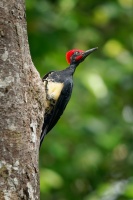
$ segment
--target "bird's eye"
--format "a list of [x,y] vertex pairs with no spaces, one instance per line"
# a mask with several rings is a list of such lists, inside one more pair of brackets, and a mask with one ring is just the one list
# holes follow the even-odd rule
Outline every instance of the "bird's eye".
[[75,55],[79,55],[79,52],[77,51],[76,50]]

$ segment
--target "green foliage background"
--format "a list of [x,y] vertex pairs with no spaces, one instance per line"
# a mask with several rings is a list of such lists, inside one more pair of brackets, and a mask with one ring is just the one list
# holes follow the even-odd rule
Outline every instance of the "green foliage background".
[[85,50],[98,46],[98,51],[92,54],[78,67],[74,76],[74,88],[72,97],[66,109],[64,114],[54,129],[46,137],[40,152],[40,172],[41,194],[41,200],[129,200],[133,200],[133,55],[133,0],[86,0],[82,1],[78,0],[27,0],[27,17],[29,40],[32,57],[35,65],[42,76],[50,70],[60,70],[66,68],[67,64],[65,58],[65,53],[72,48],[77,48]]

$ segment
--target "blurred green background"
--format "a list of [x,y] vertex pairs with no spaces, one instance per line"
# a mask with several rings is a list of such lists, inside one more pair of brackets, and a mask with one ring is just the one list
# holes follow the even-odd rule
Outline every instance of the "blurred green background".
[[41,200],[133,200],[133,54],[133,0],[86,0],[82,1],[78,0],[27,0],[26,3],[29,43],[32,57],[34,63],[40,73],[41,77],[46,73],[52,70],[61,70],[67,67],[65,57],[65,53],[72,48],[77,48],[85,50],[98,46],[99,48],[96,52],[92,54],[78,67],[74,76],[74,88],[72,97],[61,119],[51,132],[46,137],[41,149],[40,156],[40,170]]

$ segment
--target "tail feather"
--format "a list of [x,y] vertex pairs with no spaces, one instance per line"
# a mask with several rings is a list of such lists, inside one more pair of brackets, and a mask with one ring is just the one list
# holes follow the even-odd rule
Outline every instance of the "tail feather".
[[45,136],[47,133],[47,129],[45,128],[42,132],[40,138],[40,145],[39,149],[40,149]]

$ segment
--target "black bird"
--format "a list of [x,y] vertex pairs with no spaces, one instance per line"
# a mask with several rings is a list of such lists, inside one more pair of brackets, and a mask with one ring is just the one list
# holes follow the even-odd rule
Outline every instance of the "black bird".
[[40,139],[40,148],[43,141],[44,137],[55,125],[59,119],[65,109],[66,106],[71,96],[72,91],[73,87],[73,75],[77,66],[90,54],[94,51],[97,50],[97,47],[86,51],[84,51],[76,49],[71,50],[66,53],[66,59],[69,64],[69,65],[66,69],[59,71],[51,71],[45,75],[42,79],[45,87],[46,97],[46,107],[45,111],[44,122]]

